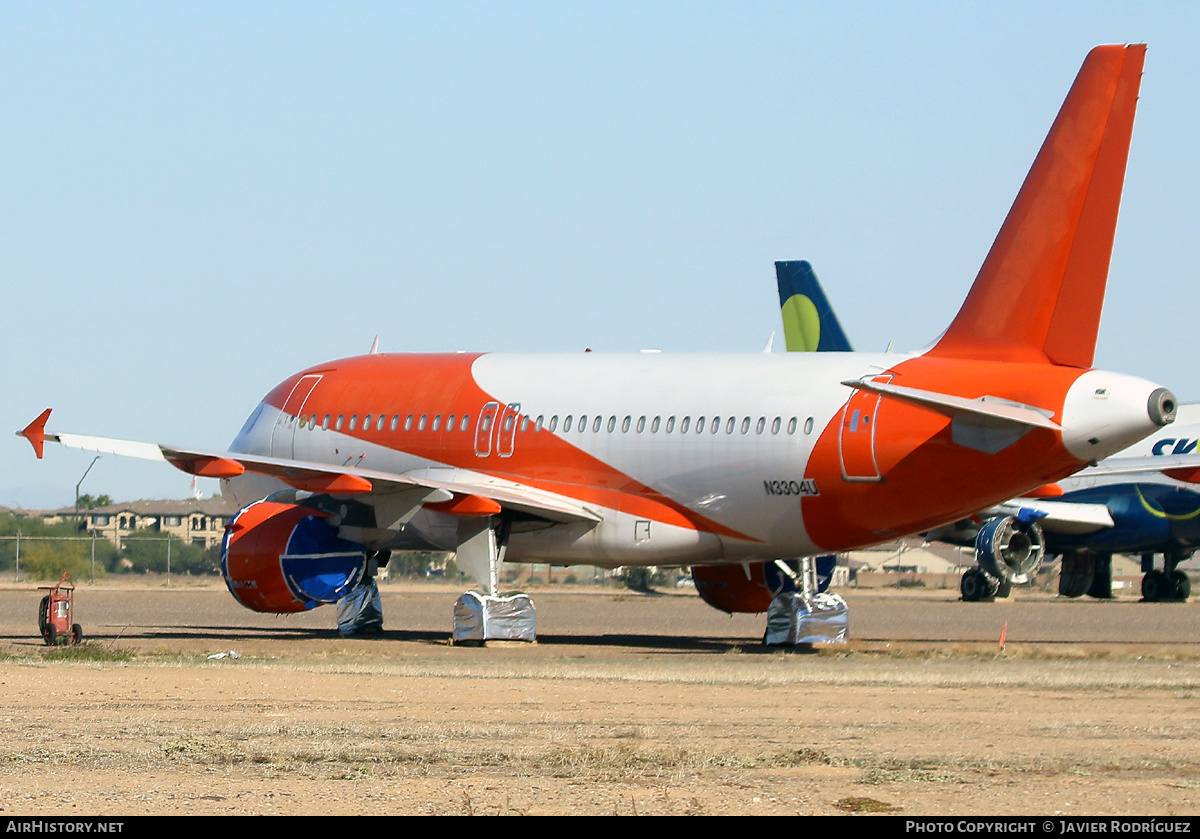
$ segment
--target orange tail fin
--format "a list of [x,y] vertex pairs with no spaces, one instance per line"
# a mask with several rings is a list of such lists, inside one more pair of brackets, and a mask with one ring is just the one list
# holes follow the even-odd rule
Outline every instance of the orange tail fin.
[[1044,362],[1086,368],[1092,365],[1146,45],[1097,46],[1088,55],[958,315],[927,356]]

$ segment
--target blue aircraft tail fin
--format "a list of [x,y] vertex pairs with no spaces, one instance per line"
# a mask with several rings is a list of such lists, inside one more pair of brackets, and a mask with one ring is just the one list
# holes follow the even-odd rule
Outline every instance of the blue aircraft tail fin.
[[852,348],[808,261],[796,261],[779,261],[775,263],[786,347],[787,351],[851,352]]

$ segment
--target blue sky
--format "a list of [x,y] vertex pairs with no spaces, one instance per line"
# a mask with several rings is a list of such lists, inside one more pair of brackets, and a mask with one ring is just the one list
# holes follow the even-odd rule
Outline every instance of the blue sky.
[[[0,280],[6,293],[0,319],[5,391],[0,427],[15,430],[52,405],[51,429],[224,449],[261,396],[286,375],[310,364],[366,351],[377,333],[384,351],[637,349],[759,351],[779,325],[772,262],[791,257],[811,260],[858,349],[911,349],[932,341],[954,316],[1087,50],[1098,43],[1147,42],[1149,47],[1096,365],[1156,379],[1187,400],[1200,400],[1200,383],[1189,364],[1198,303],[1200,191],[1200,6],[1182,3],[636,3],[0,3]],[[68,504],[92,456],[55,447],[38,463],[24,440],[0,436],[0,505]],[[103,457],[82,489],[121,498],[186,496],[191,479],[170,467]]]

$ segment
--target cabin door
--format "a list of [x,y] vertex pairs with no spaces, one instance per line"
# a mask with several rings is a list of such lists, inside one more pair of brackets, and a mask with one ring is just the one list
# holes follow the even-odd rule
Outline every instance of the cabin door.
[[322,377],[321,375],[306,375],[297,381],[284,404],[273,429],[271,441],[271,457],[294,458],[294,437],[297,427],[306,427],[308,421],[303,414],[305,403],[313,390]]
[[[882,481],[875,454],[876,424],[877,413],[881,395],[869,391],[856,389],[843,407],[839,436],[839,449],[843,479],[852,482]],[[890,382],[892,375],[874,376],[872,381],[883,383]]]

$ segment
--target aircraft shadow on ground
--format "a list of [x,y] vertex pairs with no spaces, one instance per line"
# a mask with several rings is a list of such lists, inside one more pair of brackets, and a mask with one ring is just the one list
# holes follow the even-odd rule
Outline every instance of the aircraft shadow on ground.
[[[689,653],[726,654],[735,651],[748,654],[811,653],[811,647],[784,648],[763,646],[758,639],[673,636],[642,634],[611,634],[573,635],[550,634],[538,636],[537,645],[549,647],[575,646],[604,648],[622,648],[669,653]],[[341,638],[336,630],[290,627],[273,628],[222,626],[190,626],[176,629],[165,627],[129,627],[87,634],[84,639],[96,642],[118,644],[122,641],[208,641],[223,644],[240,641],[337,640]],[[442,646],[447,643],[450,634],[445,631],[408,630],[385,630],[379,633],[350,636],[354,640],[419,643]],[[23,635],[15,636],[0,636],[0,641],[20,646],[44,644],[39,637]]]

